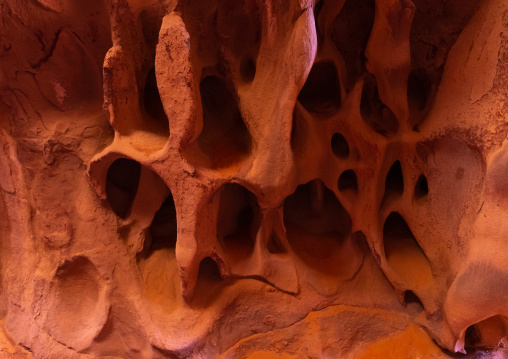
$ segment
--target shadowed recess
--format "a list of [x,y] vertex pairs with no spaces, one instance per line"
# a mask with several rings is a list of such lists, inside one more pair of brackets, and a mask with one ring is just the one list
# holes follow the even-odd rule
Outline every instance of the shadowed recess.
[[404,294],[404,303],[406,306],[410,306],[414,307],[419,311],[423,311],[424,307],[421,301],[418,297],[413,291],[409,290],[406,290]]
[[198,276],[199,279],[203,279],[211,281],[219,281],[222,279],[219,268],[216,262],[210,257],[206,257],[200,262]]
[[145,84],[143,94],[143,106],[146,112],[154,121],[154,125],[156,125],[158,130],[165,136],[169,136],[169,123],[167,117],[165,113],[158,89],[157,84],[155,72],[153,67],[148,73],[145,80]]
[[426,290],[432,285],[433,277],[429,261],[425,254],[418,243],[403,217],[398,213],[392,212],[385,221],[383,231],[384,249],[387,262],[399,278],[417,294],[420,290]]
[[242,60],[240,64],[240,72],[242,79],[246,82],[252,82],[254,79],[256,72],[256,64],[254,60],[250,57],[247,57]]
[[123,158],[119,158],[110,166],[107,173],[106,186],[106,193],[109,204],[116,215],[122,218],[126,218],[129,213],[136,194],[139,183],[141,171],[141,165],[137,162],[133,160]]
[[228,278],[224,279],[220,273],[220,269],[216,261],[210,257],[205,257],[200,263],[194,293],[192,298],[191,305],[196,308],[207,308],[219,296],[221,292],[228,283]]
[[329,115],[335,113],[339,108],[341,99],[339,79],[335,65],[331,62],[319,62],[314,64],[303,87],[298,96],[298,100],[307,111],[316,113]]
[[404,190],[404,184],[402,170],[400,162],[398,160],[393,163],[386,177],[385,186],[385,191],[381,206],[386,205],[389,200],[392,200],[397,197],[402,195]]
[[354,85],[365,71],[365,59],[364,54],[373,25],[374,21],[375,4],[373,0],[347,0],[339,13],[331,25],[331,37],[333,42],[341,54],[346,66],[347,77],[347,81],[344,81],[346,90],[351,90]]
[[468,327],[465,334],[465,349],[494,349],[499,347],[500,343],[508,334],[508,320],[504,317],[500,315],[496,315],[486,319]]
[[275,233],[272,233],[268,241],[267,245],[267,249],[269,253],[276,254],[287,253],[287,251],[284,247],[279,239],[276,235]]
[[362,92],[360,107],[360,111],[363,121],[375,131],[385,136],[389,136],[393,135],[398,131],[399,125],[394,113],[380,100],[375,77],[369,74],[365,79]]
[[260,223],[260,212],[255,195],[243,187],[237,184],[227,184],[220,189],[216,195],[219,195],[219,203],[217,223],[217,237],[224,249],[233,259],[233,261],[240,260],[250,255],[254,249],[255,239]]
[[177,235],[176,211],[174,201],[172,195],[170,194],[155,214],[153,220],[149,229],[151,238],[151,243],[149,248],[149,252],[164,248],[175,248]]
[[332,137],[331,142],[331,147],[334,154],[336,156],[340,158],[346,158],[348,157],[350,153],[350,149],[347,141],[343,135],[339,133],[335,133]]
[[246,127],[235,99],[223,80],[215,76],[208,76],[201,81],[200,86],[200,91],[203,108],[203,128],[201,133],[198,138],[198,145],[201,151],[204,155],[209,157],[210,166],[214,168],[219,168],[231,165],[247,156],[251,150],[251,137]]
[[410,123],[416,132],[418,129],[418,125],[422,123],[426,114],[425,111],[431,90],[431,83],[424,69],[410,72],[407,84],[407,95],[410,114]]
[[415,193],[414,191],[415,200],[419,200],[425,198],[429,192],[427,178],[423,175],[421,175],[418,179],[415,186]]
[[344,270],[344,264],[339,260],[344,244],[350,233],[352,224],[350,216],[340,203],[333,192],[325,186],[321,180],[316,179],[306,184],[298,186],[295,192],[284,201],[284,222],[289,243],[296,254],[309,265],[318,270],[330,274],[337,274]]
[[159,36],[159,31],[161,27],[164,13],[161,9],[149,8],[142,10],[139,17],[141,24],[143,37],[148,48],[149,54],[155,59],[155,51]]
[[340,176],[338,182],[338,187],[339,191],[345,191],[349,190],[355,192],[353,193],[357,193],[358,191],[357,177],[355,172],[351,169],[344,171]]

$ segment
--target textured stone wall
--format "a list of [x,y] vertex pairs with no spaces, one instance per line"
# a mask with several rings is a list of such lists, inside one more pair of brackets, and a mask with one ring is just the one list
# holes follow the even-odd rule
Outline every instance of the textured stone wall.
[[507,0],[184,0],[2,0],[0,8],[0,358],[505,358],[508,326],[508,4]]

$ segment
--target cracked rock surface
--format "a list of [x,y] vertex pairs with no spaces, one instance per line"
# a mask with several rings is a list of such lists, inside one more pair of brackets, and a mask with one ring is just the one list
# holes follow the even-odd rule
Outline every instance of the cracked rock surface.
[[0,3],[0,358],[502,358],[508,357],[508,186],[508,2],[504,0],[38,0],[5,0]]

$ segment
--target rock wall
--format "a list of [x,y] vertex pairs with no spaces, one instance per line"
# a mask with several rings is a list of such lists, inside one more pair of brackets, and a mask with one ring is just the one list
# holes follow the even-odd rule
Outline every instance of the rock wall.
[[505,358],[508,332],[508,1],[504,0],[206,0],[3,0],[0,5],[0,354],[1,358]]

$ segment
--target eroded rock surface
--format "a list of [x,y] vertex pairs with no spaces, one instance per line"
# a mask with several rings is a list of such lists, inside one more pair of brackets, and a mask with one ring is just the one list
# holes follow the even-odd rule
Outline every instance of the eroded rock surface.
[[496,358],[507,357],[508,310],[508,3],[504,0],[441,1],[407,0],[26,0],[4,0],[0,5],[0,348],[1,358]]

